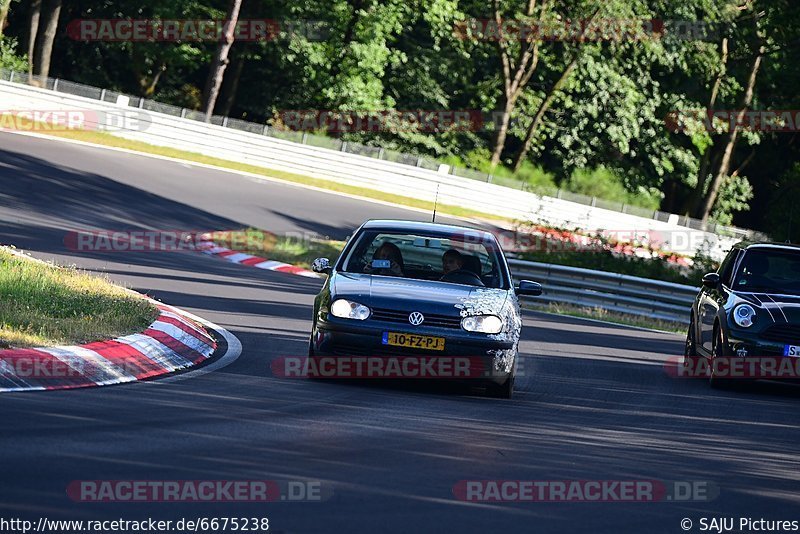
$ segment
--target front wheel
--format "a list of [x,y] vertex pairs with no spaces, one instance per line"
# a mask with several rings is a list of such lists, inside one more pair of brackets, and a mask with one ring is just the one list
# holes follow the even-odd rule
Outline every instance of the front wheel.
[[720,360],[726,357],[724,349],[724,343],[721,328],[717,327],[715,330],[714,338],[712,346],[712,353],[710,363],[710,367],[708,375],[709,379],[709,385],[715,389],[724,389],[730,386],[730,379],[720,378],[716,370]]
[[515,378],[515,374],[512,373],[502,385],[491,384],[487,391],[490,397],[505,399],[511,399],[513,396],[513,390]]

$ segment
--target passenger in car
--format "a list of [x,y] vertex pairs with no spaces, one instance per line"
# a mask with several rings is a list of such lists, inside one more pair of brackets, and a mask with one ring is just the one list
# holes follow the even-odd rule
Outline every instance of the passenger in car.
[[464,262],[462,255],[455,249],[449,249],[443,254],[442,259],[443,274],[447,274],[451,272],[459,270],[463,268]]

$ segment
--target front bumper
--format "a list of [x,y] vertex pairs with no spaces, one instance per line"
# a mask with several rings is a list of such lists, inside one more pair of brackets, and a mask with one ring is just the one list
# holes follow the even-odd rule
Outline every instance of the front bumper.
[[784,356],[784,343],[765,340],[760,337],[760,332],[750,332],[737,329],[729,329],[725,345],[725,354],[731,358],[731,373],[735,375],[741,373],[746,378],[786,380],[796,381],[800,379],[800,358]]
[[[315,356],[353,359],[364,358],[379,358],[416,359],[420,361],[440,360],[451,360],[458,363],[452,368],[456,372],[440,377],[455,379],[459,381],[488,381],[499,385],[504,383],[515,372],[517,340],[496,340],[482,334],[475,334],[456,329],[438,328],[406,327],[402,324],[372,321],[366,324],[349,320],[338,320],[332,317],[332,320],[320,321],[312,335],[312,348]],[[397,332],[416,335],[432,336],[445,338],[445,348],[440,351],[391,346],[382,343],[383,332]]]

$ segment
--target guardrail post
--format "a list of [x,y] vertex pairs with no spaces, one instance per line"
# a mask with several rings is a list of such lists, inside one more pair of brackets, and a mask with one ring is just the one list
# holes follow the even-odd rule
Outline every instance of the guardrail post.
[[418,156],[417,158],[416,167],[421,167],[422,163],[422,158]]
[[53,91],[57,91],[58,90],[59,80],[57,77],[56,79],[54,79],[53,87],[52,89]]
[[223,119],[222,125],[223,127],[227,127],[228,122],[228,118],[226,115]]
[[139,110],[140,109],[143,109],[144,105],[145,98],[140,98],[138,105]]
[[308,134],[307,132],[303,132],[302,139],[302,144],[306,145],[307,143],[308,138]]
[[592,197],[590,206],[593,207],[597,206],[596,205],[596,201],[597,199],[596,197]]
[[10,75],[9,82],[12,83],[13,83],[14,75],[15,75],[15,71],[12,70]]
[[493,179],[493,174],[488,174],[487,177],[487,183],[492,183]]
[[180,117],[183,118],[185,118],[187,114],[187,109],[182,107]]
[[340,149],[341,152],[346,152],[347,142],[345,141],[343,141],[341,146]]
[[102,89],[101,91],[100,98],[101,101],[105,101],[106,93],[106,89]]

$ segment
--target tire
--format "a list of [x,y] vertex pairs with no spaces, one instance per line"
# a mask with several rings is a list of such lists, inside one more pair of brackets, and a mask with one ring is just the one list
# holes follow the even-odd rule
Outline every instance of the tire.
[[692,314],[686,337],[683,360],[684,367],[688,369],[697,369],[697,361],[699,357],[696,349],[695,326],[694,315]]
[[727,379],[721,378],[715,374],[715,360],[718,358],[725,358],[724,346],[721,329],[720,327],[716,327],[714,333],[714,339],[712,345],[712,353],[708,377],[710,387],[716,389],[728,389],[731,385],[731,379]]
[[488,395],[494,398],[507,399],[511,399],[513,396],[513,390],[515,378],[515,374],[511,374],[502,385],[492,384],[487,390]]

